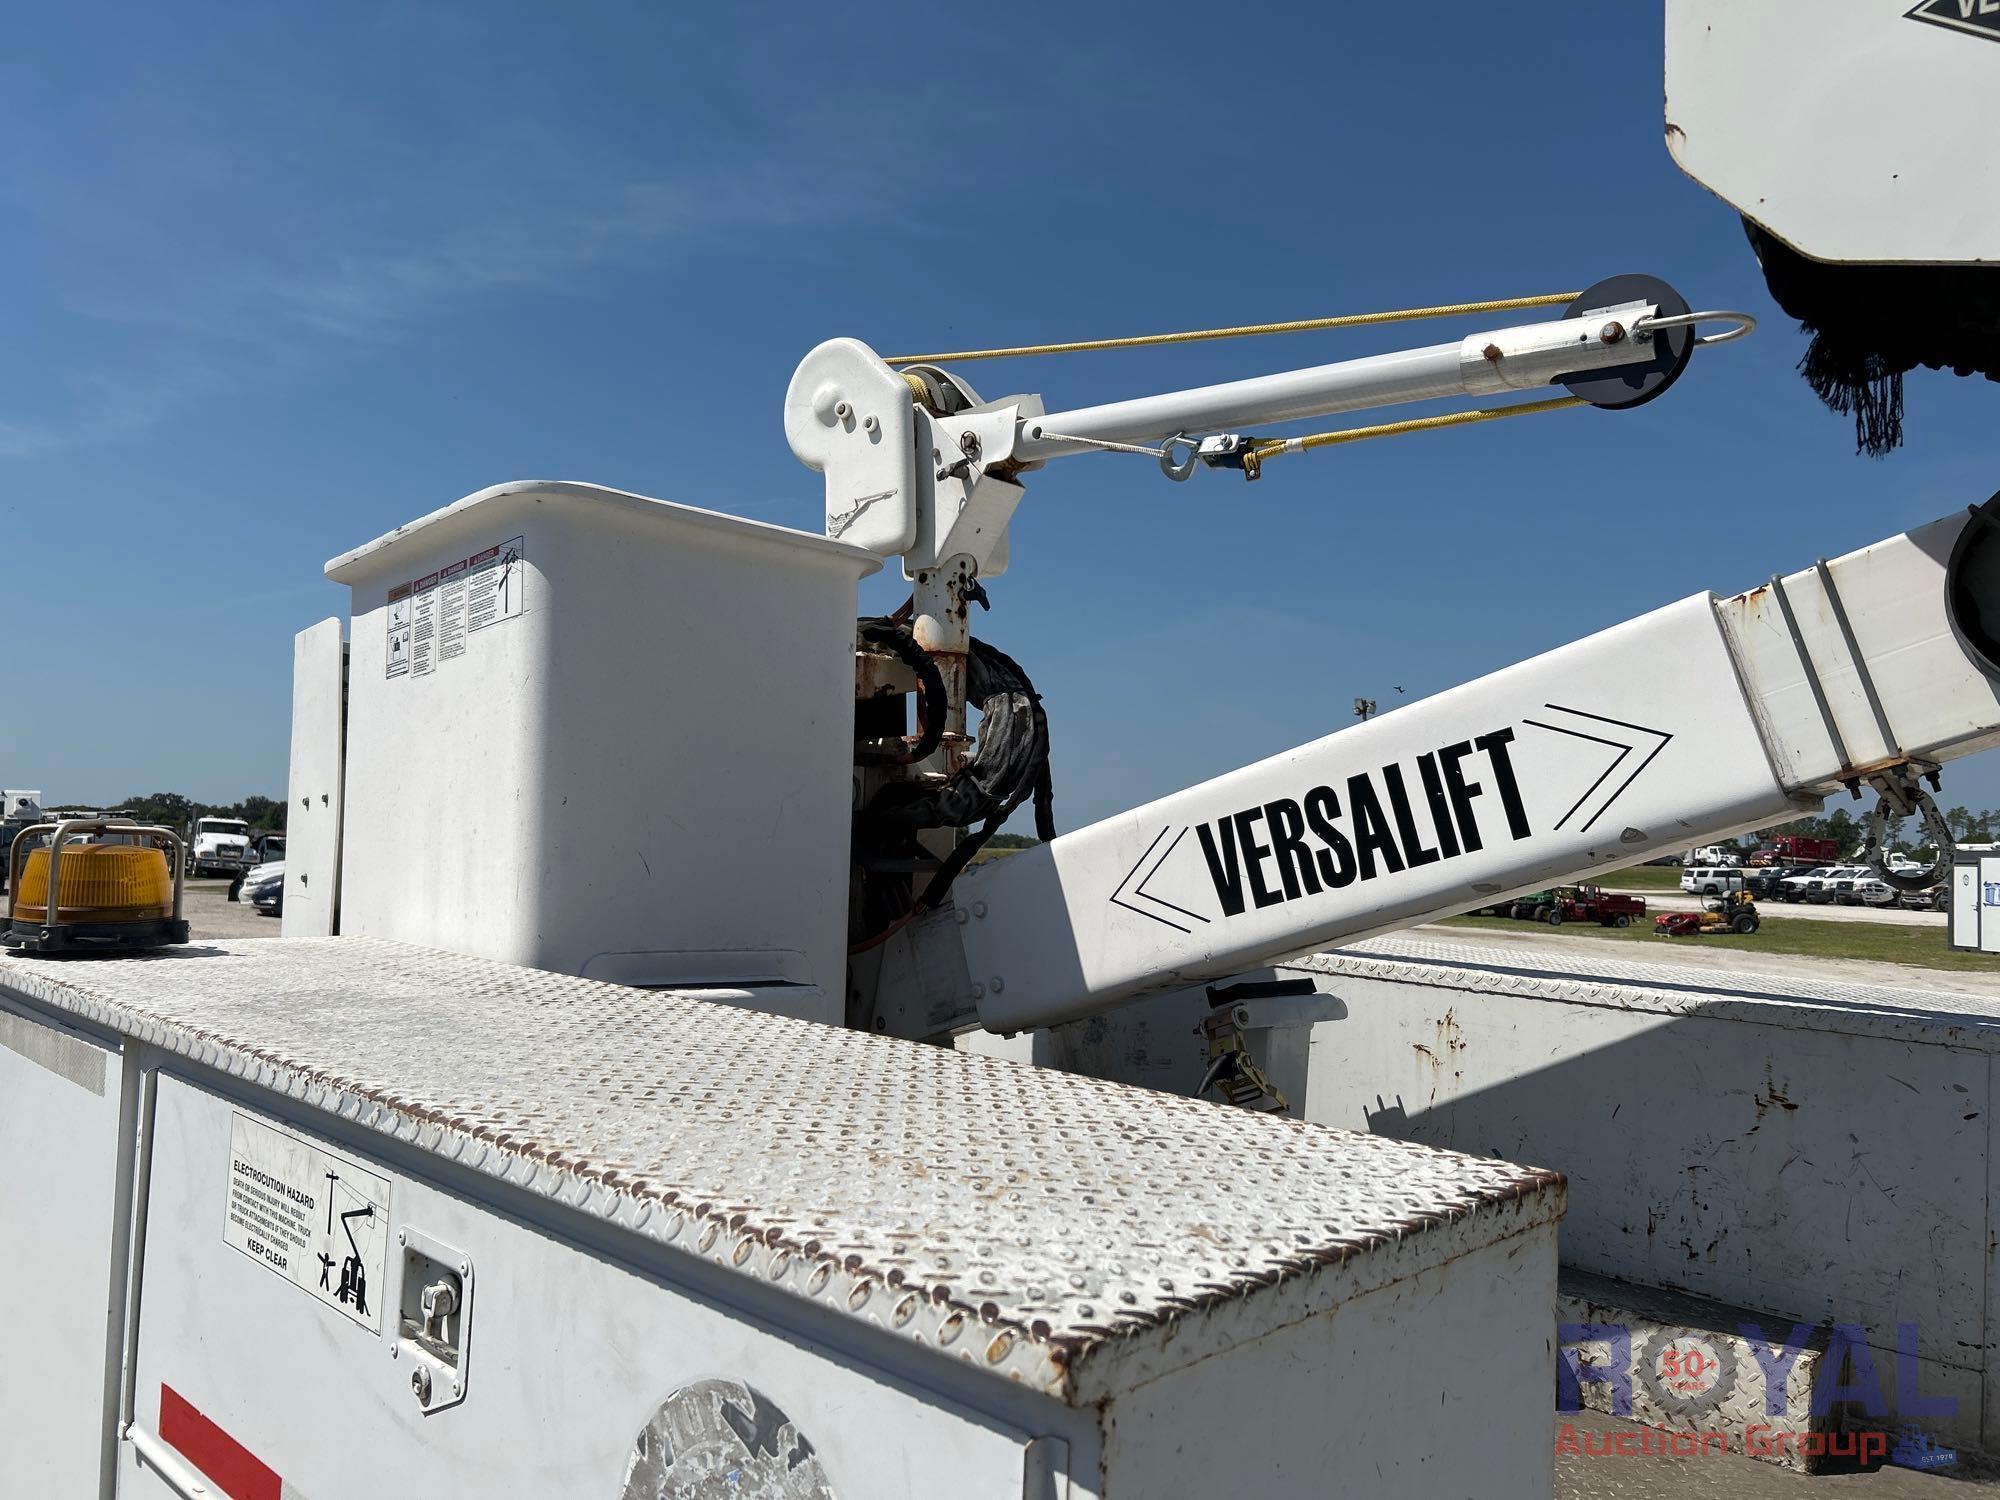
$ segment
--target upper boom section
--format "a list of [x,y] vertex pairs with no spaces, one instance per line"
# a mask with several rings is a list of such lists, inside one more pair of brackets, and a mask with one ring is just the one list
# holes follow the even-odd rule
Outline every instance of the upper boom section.
[[[1200,461],[1257,476],[1262,455],[1281,444],[1238,429],[1420,401],[1567,389],[1566,403],[1623,409],[1655,398],[1682,375],[1695,348],[1736,334],[1697,335],[1696,325],[1721,319],[1744,331],[1754,324],[1745,314],[1692,313],[1674,289],[1651,277],[1620,275],[1576,295],[1561,317],[1479,331],[1450,342],[1047,414],[1038,395],[984,402],[960,378],[933,364],[917,363],[900,372],[856,339],[834,339],[817,347],[799,364],[785,396],[784,429],[795,456],[825,477],[826,534],[885,556],[901,556],[912,578],[962,555],[982,577],[1005,569],[1007,528],[1023,472],[1058,457],[1107,449],[1152,455],[1178,480]],[[1396,320],[1462,311],[1463,305],[1370,317]],[[1476,306],[1513,308],[1559,300],[1557,294]],[[1247,330],[1212,330],[1192,337],[1235,336]],[[974,351],[970,358],[1025,351]]]
[[1915,783],[1943,763],[2000,741],[2000,498],[1984,506],[1724,599],[1699,594],[1550,653],[964,874],[952,893],[957,910],[912,928],[911,950],[885,960],[884,1010],[896,1028],[923,1035],[975,1023],[1003,1032],[1080,1017],[1127,999],[1469,909],[1509,895],[1794,817],[1840,787],[1873,785],[1905,811],[1926,805]]

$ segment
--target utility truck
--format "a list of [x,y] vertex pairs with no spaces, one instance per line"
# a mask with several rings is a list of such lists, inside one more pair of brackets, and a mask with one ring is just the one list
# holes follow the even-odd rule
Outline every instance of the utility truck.
[[196,877],[234,875],[249,868],[251,864],[249,825],[245,820],[221,817],[198,817],[189,823],[186,838],[188,873]]
[[1832,839],[1790,835],[1778,835],[1759,847],[1749,858],[1748,864],[1758,868],[1827,865],[1837,861],[1840,854],[1838,842]]
[[[1549,1494],[1558,1172],[1323,1124],[1324,1076],[1288,1097],[1268,1042],[1350,1014],[1341,989],[1256,977],[1270,965],[1809,814],[1831,796],[1872,796],[1876,837],[1898,815],[1941,825],[1932,796],[1948,763],[2000,741],[2000,498],[1825,559],[1803,535],[1792,570],[1697,591],[1519,664],[1078,829],[1057,825],[1050,718],[1023,665],[971,629],[976,605],[1004,627],[1012,513],[1074,458],[1246,481],[1340,444],[1578,407],[1613,413],[1655,400],[1753,319],[1694,307],[1660,279],[1617,274],[1586,288],[1295,325],[1470,318],[1446,341],[1183,390],[1060,407],[1038,395],[980,396],[964,366],[1048,345],[884,357],[850,337],[808,351],[781,401],[785,439],[825,488],[823,536],[573,481],[484,488],[332,560],[351,610],[298,636],[282,939],[87,962],[0,961],[0,1124],[17,1212],[0,1238],[13,1341],[36,1357],[0,1362],[9,1478],[37,1495],[342,1496],[393,1487],[438,1497],[1023,1497]],[[1969,191],[1936,142],[1992,136],[2000,48],[1880,6],[1669,5],[1669,144],[1685,167],[1745,212],[1783,302],[1811,306],[1830,390],[1866,355],[1886,278],[1978,276],[2000,252],[2000,194]],[[42,909],[13,909],[10,940],[43,945],[105,913],[65,893],[51,848]],[[1794,90],[1799,129],[1769,131],[1769,77],[1820,78],[1814,58],[1866,70],[1867,111],[1838,86]],[[1942,293],[1898,313],[1898,339],[1951,341],[1964,307]],[[1202,1046],[1196,1067],[1160,1073],[1145,999]],[[889,564],[911,585],[899,610],[856,622],[857,580]],[[1301,433],[1272,427],[1423,400],[1450,413]],[[1001,861],[969,862],[1007,817],[1029,806],[1044,842]],[[979,1054],[1080,1030],[1067,1072]],[[1861,437],[1887,442],[1888,398],[1872,391]]]

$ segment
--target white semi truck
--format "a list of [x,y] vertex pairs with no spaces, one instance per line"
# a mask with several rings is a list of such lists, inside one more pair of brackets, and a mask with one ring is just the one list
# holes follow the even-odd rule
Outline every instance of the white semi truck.
[[[1653,399],[1747,316],[1693,311],[1662,282],[1625,276],[1548,303],[1561,313],[1376,357],[1050,414],[1035,396],[983,402],[953,367],[986,350],[892,362],[845,338],[809,352],[783,403],[792,450],[826,479],[824,537],[576,482],[485,489],[334,560],[353,608],[298,637],[284,938],[66,965],[0,959],[0,1124],[17,1212],[0,1229],[13,1336],[37,1358],[0,1362],[8,1461],[32,1494],[256,1499],[406,1489],[442,1497],[927,1496],[1548,1495],[1554,1258],[1566,1187],[1557,1173],[982,1057],[940,1043],[1098,1017],[1149,994],[1206,989],[1207,1078],[1235,1102],[1272,1103],[1245,1037],[1338,1013],[1338,997],[1236,983],[1260,966],[1792,817],[1847,789],[1926,819],[1944,766],[2000,742],[2000,499],[1728,594],[1693,593],[1577,643],[987,865],[966,865],[982,836],[1030,801],[1050,835],[1049,723],[1023,669],[969,632],[1034,471],[1079,453],[1256,474],[1282,457],[1439,420],[1289,437],[1254,428],[1420,399],[1570,393],[1444,420]],[[1953,120],[1826,107],[1812,133],[1767,130],[1773,49],[1801,46],[1789,7],[1680,0],[1668,7],[1670,145],[1790,254],[1962,268],[2000,256],[2000,196],[1935,181],[1934,139],[1992,133],[2000,48],[1880,6],[1816,16],[1810,47]],[[892,560],[913,584],[905,610],[854,625],[855,583]],[[1828,389],[1839,391],[1839,297],[1820,311]]]
[[245,820],[221,817],[198,817],[189,824],[186,837],[188,873],[197,877],[208,876],[234,875],[248,869],[252,863],[250,827]]

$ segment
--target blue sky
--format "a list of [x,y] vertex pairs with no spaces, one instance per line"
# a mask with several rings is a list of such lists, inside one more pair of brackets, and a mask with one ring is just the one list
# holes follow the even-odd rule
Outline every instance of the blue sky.
[[[1242,15],[1168,5],[926,13],[902,7],[476,6],[50,6],[18,14],[0,72],[0,266],[7,359],[0,366],[0,639],[9,663],[0,781],[77,802],[166,788],[217,801],[285,786],[292,633],[345,607],[324,560],[457,496],[509,478],[577,478],[819,530],[819,484],[786,451],[778,405],[795,361],[822,338],[848,333],[886,352],[1114,334],[1576,288],[1624,270],[1664,275],[1698,306],[1747,307],[1768,320],[1754,340],[1704,357],[1669,397],[1633,414],[1578,412],[1278,461],[1255,487],[1215,472],[1172,486],[1144,459],[1073,458],[1034,476],[982,633],[1027,665],[1054,718],[1059,819],[1068,827],[1345,725],[1357,694],[1390,704],[1433,692],[1705,587],[1729,592],[1982,499],[1996,486],[1991,386],[1913,375],[1905,450],[1871,462],[1791,371],[1803,341],[1770,303],[1733,213],[1677,173],[1661,144],[1658,7],[1545,4],[1529,26],[1510,7],[1301,6]],[[968,367],[984,395],[1040,390],[1054,409],[1461,335],[1470,323]],[[1991,754],[1947,772],[1946,803],[2000,804],[2000,765]]]

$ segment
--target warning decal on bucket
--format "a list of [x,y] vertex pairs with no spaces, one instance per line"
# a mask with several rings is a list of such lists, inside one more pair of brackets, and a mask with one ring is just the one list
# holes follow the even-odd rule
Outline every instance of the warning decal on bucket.
[[516,536],[458,559],[421,577],[395,585],[388,591],[385,669],[387,677],[426,677],[441,663],[467,654],[473,634],[525,613],[527,579],[525,538]]
[[370,1330],[379,1332],[389,1227],[389,1184],[385,1179],[298,1136],[250,1116],[237,1112],[232,1118],[224,1242]]

